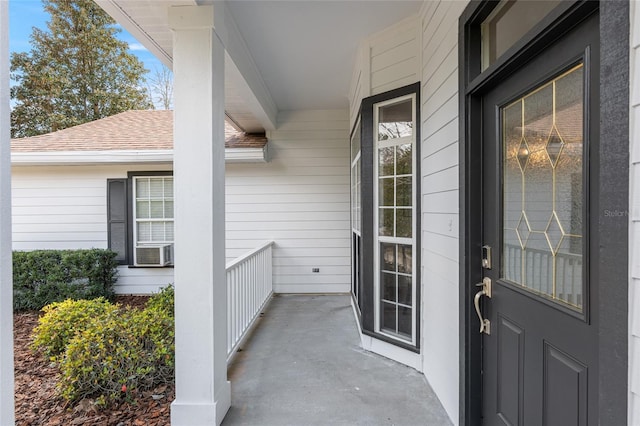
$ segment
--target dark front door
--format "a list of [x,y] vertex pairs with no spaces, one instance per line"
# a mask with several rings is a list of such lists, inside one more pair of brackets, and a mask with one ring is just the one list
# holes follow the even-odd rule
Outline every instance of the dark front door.
[[591,213],[597,200],[589,197],[591,187],[595,189],[597,156],[599,80],[598,18],[594,15],[581,23],[482,96],[482,164],[483,230],[485,291],[477,296],[479,312],[488,322],[482,333],[483,420],[486,425],[555,425],[562,426],[595,424],[598,401],[597,309],[594,300],[598,283],[590,279],[590,265],[597,264],[597,251],[590,248]]

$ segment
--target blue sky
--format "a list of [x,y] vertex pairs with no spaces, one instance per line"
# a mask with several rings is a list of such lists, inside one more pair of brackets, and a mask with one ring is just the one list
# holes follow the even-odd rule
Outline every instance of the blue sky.
[[[9,26],[10,52],[27,52],[31,50],[29,39],[32,32],[32,28],[35,27],[46,30],[46,23],[49,19],[49,15],[44,11],[40,0],[9,0],[9,16],[10,22]],[[153,73],[155,69],[160,70],[162,66],[161,62],[157,59],[132,36],[122,28],[122,32],[117,37],[129,44],[130,52],[135,55],[144,63],[145,67],[149,72]]]

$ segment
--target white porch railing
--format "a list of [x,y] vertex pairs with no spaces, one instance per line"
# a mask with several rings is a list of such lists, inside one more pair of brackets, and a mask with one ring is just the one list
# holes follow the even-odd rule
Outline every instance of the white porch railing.
[[230,262],[226,266],[227,296],[227,363],[231,360],[241,342],[253,325],[262,310],[273,294],[272,279],[272,249],[273,241],[270,241]]

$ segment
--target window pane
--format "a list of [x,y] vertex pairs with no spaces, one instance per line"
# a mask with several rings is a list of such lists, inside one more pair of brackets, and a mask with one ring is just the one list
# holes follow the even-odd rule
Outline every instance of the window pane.
[[174,223],[172,222],[165,222],[165,241],[174,241]]
[[351,140],[351,160],[353,161],[357,155],[360,151],[361,141],[360,127],[360,123],[358,120],[353,136]]
[[560,0],[528,1],[503,0],[493,11],[481,26],[483,49],[482,69],[484,70],[498,58],[510,47],[530,30],[561,2]]
[[396,236],[402,238],[412,238],[412,209],[408,208],[397,208],[396,211]]
[[379,168],[378,172],[379,176],[389,176],[394,175],[394,147],[388,147],[386,148],[382,148],[378,150],[379,156]]
[[137,238],[138,242],[148,242],[152,241],[151,238],[151,224],[148,222],[140,222],[138,223],[137,224]]
[[164,179],[162,178],[151,178],[150,181],[150,190],[149,190],[151,199],[152,198],[162,198],[164,194],[164,187],[163,183]]
[[381,307],[380,312],[381,316],[380,323],[383,330],[389,331],[396,334],[396,305],[391,303],[381,302]]
[[164,197],[167,198],[173,198],[173,178],[171,177],[166,177],[168,178],[164,178]]
[[411,136],[413,132],[413,121],[412,100],[409,99],[379,108],[378,127],[378,140],[385,140]]
[[406,336],[411,338],[412,332],[412,309],[406,307],[398,306],[398,333]]
[[397,184],[396,187],[396,206],[412,206],[412,177],[400,177],[396,179]]
[[150,216],[150,212],[149,211],[150,207],[148,201],[136,201],[136,218],[142,218],[142,219],[151,217]]
[[150,217],[156,219],[160,218],[160,219],[164,217],[164,205],[163,201],[151,201],[150,204]]
[[397,255],[398,271],[402,273],[408,274],[412,274],[412,245],[397,245]]
[[388,243],[380,243],[380,260],[381,268],[386,271],[396,272],[396,245]]
[[394,177],[389,178],[383,178],[379,180],[379,206],[387,206],[394,207]]
[[394,228],[394,209],[384,208],[379,208],[379,236],[393,236]]
[[404,144],[396,147],[396,174],[399,175],[412,174],[412,144]]
[[173,201],[165,201],[164,206],[164,217],[167,218],[171,218],[175,217],[173,215],[174,204]]
[[135,179],[136,185],[136,198],[148,198],[149,194],[149,182],[147,178],[137,178]]
[[164,222],[152,222],[151,226],[152,230],[152,241],[165,241],[164,226]]
[[410,276],[398,275],[398,303],[408,305],[412,305],[412,280]]
[[382,291],[383,299],[394,302],[396,301],[396,275],[392,273],[382,272],[381,275],[382,287]]

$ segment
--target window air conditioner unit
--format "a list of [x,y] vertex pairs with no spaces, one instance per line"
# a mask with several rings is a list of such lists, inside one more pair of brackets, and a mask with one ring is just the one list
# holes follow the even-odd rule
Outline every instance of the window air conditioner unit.
[[173,261],[172,244],[165,244],[167,245],[153,246],[139,246],[135,248],[136,259],[135,264],[138,266],[165,266],[171,264]]

